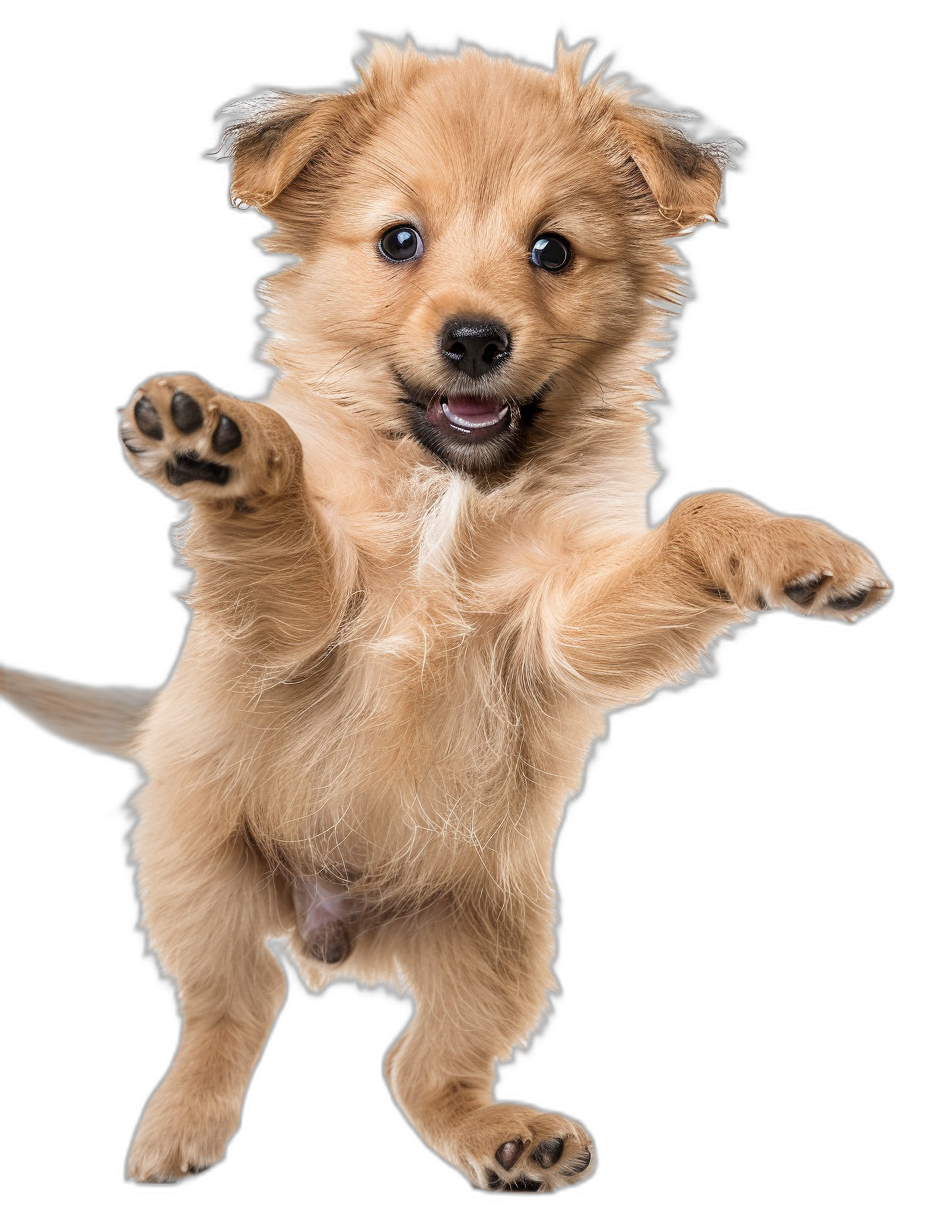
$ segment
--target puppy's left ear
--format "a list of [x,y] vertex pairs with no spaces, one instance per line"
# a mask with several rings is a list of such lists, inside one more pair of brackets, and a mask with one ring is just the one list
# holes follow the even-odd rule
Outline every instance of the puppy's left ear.
[[621,107],[618,118],[618,131],[621,144],[636,165],[664,220],[669,224],[672,234],[678,234],[708,219],[717,220],[716,209],[721,191],[723,169],[729,159],[729,149],[724,143],[698,144],[691,142],[683,132],[665,122],[660,113],[627,104]]

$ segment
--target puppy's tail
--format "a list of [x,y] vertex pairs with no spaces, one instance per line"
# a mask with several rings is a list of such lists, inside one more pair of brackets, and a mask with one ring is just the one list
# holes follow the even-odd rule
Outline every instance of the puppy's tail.
[[78,685],[0,667],[0,691],[10,702],[43,726],[63,737],[116,756],[132,758],[136,738],[157,691],[123,687],[108,688]]

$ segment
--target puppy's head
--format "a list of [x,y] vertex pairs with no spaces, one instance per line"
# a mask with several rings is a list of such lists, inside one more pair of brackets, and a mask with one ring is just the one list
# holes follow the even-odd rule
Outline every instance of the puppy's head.
[[299,255],[300,263],[284,272],[280,293],[270,292],[287,368],[353,407],[390,435],[413,434],[427,452],[447,465],[473,473],[496,471],[515,458],[530,439],[537,414],[577,415],[610,397],[604,378],[653,316],[645,306],[672,291],[666,240],[715,214],[723,160],[719,148],[694,145],[661,114],[635,106],[626,92],[580,76],[586,48],[560,54],[553,74],[466,49],[458,56],[436,58],[378,43],[355,89],[341,95],[273,95],[257,102],[226,130],[225,150],[234,156],[232,197],[258,207],[277,224],[267,246]]

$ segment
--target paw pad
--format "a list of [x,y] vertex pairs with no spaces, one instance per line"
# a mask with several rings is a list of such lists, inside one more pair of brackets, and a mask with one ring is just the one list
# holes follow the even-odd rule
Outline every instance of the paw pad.
[[587,1149],[582,1149],[573,1160],[568,1163],[562,1171],[566,1174],[571,1175],[578,1175],[588,1168],[592,1159],[592,1153]]
[[213,448],[218,454],[223,455],[230,453],[240,445],[242,440],[241,432],[238,426],[232,419],[225,415],[221,415],[211,441]]
[[871,593],[870,587],[846,596],[835,596],[828,601],[828,606],[834,609],[842,611],[847,610],[852,610],[860,606],[864,603]]
[[501,1145],[495,1153],[495,1158],[502,1168],[509,1171],[521,1155],[524,1148],[524,1144],[521,1139],[514,1139]]
[[[177,390],[173,395],[170,406],[171,417],[177,429],[184,434],[189,434],[202,427],[204,420],[202,409],[197,401],[181,390]],[[138,413],[136,408],[136,418],[138,418]]]
[[563,1153],[565,1141],[561,1138],[551,1138],[540,1142],[531,1153],[531,1160],[544,1168],[549,1168],[559,1161]]
[[169,482],[179,486],[195,480],[201,480],[223,486],[229,479],[229,468],[212,462],[202,460],[196,452],[174,454],[173,459],[166,464],[166,472]]
[[825,579],[823,575],[816,575],[795,580],[784,588],[784,594],[793,602],[799,605],[805,605],[813,600]]
[[155,440],[162,440],[164,435],[163,428],[157,411],[152,403],[144,396],[137,401],[135,408],[135,417],[138,428],[145,436]]
[[[180,448],[181,442],[175,438],[173,446],[164,436],[176,433],[187,438],[208,427],[207,414],[199,401],[184,390],[175,389],[166,412],[155,405],[161,390],[153,388],[152,397],[145,393],[136,400],[131,416],[139,433],[150,441],[164,442],[163,473],[169,484],[177,487],[197,480],[219,486],[227,485],[231,475],[231,468],[204,455],[207,451],[221,457],[230,454],[242,444],[242,432],[238,424],[227,414],[219,414],[208,441],[200,437],[197,442],[198,447]],[[137,456],[150,452],[141,441],[131,441],[131,421],[123,429],[123,439],[127,449]],[[208,410],[215,414],[218,408],[211,402]]]

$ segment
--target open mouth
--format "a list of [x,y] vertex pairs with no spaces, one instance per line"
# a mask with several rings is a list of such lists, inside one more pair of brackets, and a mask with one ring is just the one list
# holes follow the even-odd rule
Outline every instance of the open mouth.
[[448,431],[478,440],[489,440],[507,430],[511,426],[514,416],[518,416],[518,407],[514,408],[502,400],[479,398],[465,395],[439,394],[432,399],[426,408],[426,421],[439,431]]
[[449,466],[471,473],[487,473],[498,470],[513,459],[524,443],[528,426],[535,413],[541,410],[540,401],[544,393],[543,388],[525,398],[502,394],[490,396],[456,392],[450,390],[425,394],[414,390],[396,373],[404,395],[401,400],[409,409],[411,429],[421,444]]

